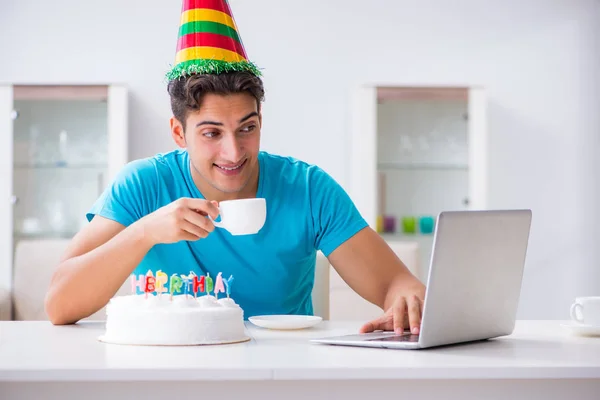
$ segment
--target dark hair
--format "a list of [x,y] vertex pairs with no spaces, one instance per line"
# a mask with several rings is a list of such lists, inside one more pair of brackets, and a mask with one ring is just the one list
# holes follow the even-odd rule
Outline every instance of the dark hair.
[[173,114],[181,123],[185,131],[185,123],[188,113],[191,111],[199,110],[204,96],[209,93],[224,95],[247,92],[255,98],[258,106],[258,110],[260,110],[260,104],[264,99],[264,91],[262,79],[248,72],[230,72],[216,75],[202,74],[189,75],[169,82],[167,89],[171,99],[171,107]]

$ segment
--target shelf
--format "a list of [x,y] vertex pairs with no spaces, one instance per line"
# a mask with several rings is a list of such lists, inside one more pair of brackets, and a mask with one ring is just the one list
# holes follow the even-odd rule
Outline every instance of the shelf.
[[428,240],[432,240],[435,234],[424,234],[418,233],[412,234],[408,234],[400,232],[390,233],[382,232],[378,234],[385,240],[395,240],[408,241],[423,240],[427,241]]
[[54,232],[50,231],[46,232],[37,232],[27,233],[14,231],[13,233],[13,237],[18,240],[25,239],[57,239],[62,238],[69,239],[75,236],[76,232]]
[[108,168],[107,164],[73,164],[51,163],[30,164],[20,163],[15,163],[14,166],[15,169],[45,170],[52,169],[72,170],[93,169],[104,169]]
[[109,87],[105,85],[14,85],[14,96],[15,100],[28,101],[53,100],[61,101],[70,100],[84,100],[107,101],[109,94]]
[[465,170],[465,171],[469,169],[468,164],[451,164],[419,163],[378,163],[378,169],[383,170]]

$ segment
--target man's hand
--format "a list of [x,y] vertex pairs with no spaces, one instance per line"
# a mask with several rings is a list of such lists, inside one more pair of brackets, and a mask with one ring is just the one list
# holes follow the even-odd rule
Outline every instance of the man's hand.
[[184,240],[191,241],[195,241],[201,238],[206,238],[215,228],[213,222],[206,216],[208,215],[215,220],[219,214],[217,202],[210,202],[203,199],[185,198],[181,198],[167,205],[144,217],[139,221],[143,228],[145,238],[149,240],[152,244],[169,243],[173,243]]
[[391,305],[382,316],[372,321],[367,323],[361,327],[360,333],[365,333],[377,330],[393,331],[397,334],[402,334],[405,328],[410,328],[411,333],[416,334],[420,333],[420,327],[422,315],[422,311],[425,294],[425,286],[418,282],[409,286],[405,284],[389,294],[388,297],[392,295],[393,300]]
[[363,298],[385,310],[385,314],[361,327],[360,332],[364,333],[376,330],[394,330],[402,334],[404,327],[417,328],[417,333],[420,326],[423,301],[425,297],[425,287],[417,277],[413,275],[379,234],[369,227],[366,227],[342,244],[328,256],[329,261],[348,285]]

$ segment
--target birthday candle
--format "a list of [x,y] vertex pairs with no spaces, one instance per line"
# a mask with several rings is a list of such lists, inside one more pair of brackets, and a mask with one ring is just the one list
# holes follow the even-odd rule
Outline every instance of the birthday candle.
[[133,273],[130,278],[131,282],[131,286],[132,294],[137,294],[137,287],[142,292],[146,291],[145,290],[146,281],[145,276],[141,274],[139,275],[139,279],[136,279],[135,273],[134,275]]
[[186,275],[181,275],[182,281],[183,281],[184,291],[185,296],[187,297],[189,290],[190,277]]
[[170,284],[170,296],[171,300],[174,293],[180,293],[181,291],[181,287],[183,283],[182,279],[176,274],[171,275]]
[[234,279],[232,275],[230,275],[230,276],[228,279],[224,280],[225,285],[226,289],[226,293],[228,298],[230,297],[231,286]]
[[196,276],[197,275],[192,271],[191,270],[187,277],[188,279],[185,283],[187,286],[185,293],[192,293],[194,290],[194,279]]
[[213,290],[213,279],[211,278],[209,273],[207,273],[206,280],[206,293],[209,295]]
[[188,287],[188,292],[192,292],[193,288],[193,278],[197,275],[192,271],[191,270],[188,276],[188,280],[189,279],[187,283]]
[[201,276],[200,278],[194,275],[193,280],[193,291],[196,298],[199,289],[200,293],[203,293],[205,289],[205,276]]
[[217,298],[219,292],[223,293],[225,291],[221,272],[219,272],[217,276],[214,289],[214,293]]
[[145,290],[146,299],[148,294],[148,293],[152,292],[155,290],[155,286],[156,280],[153,275],[151,271],[149,270],[146,276]]
[[167,292],[167,287],[166,289],[165,285],[167,282],[168,278],[167,274],[159,270],[156,275],[156,291],[159,295],[162,293]]

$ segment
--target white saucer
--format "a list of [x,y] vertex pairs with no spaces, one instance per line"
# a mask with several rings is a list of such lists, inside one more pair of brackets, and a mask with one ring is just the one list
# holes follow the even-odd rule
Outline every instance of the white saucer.
[[574,322],[569,322],[567,323],[562,323],[561,326],[571,331],[572,333],[585,336],[600,336],[600,325],[590,325],[582,324]]
[[255,325],[263,328],[283,330],[289,330],[302,329],[314,326],[322,321],[322,318],[318,316],[294,315],[266,315],[262,316],[257,316],[249,317],[249,321]]

